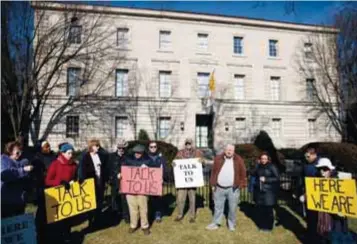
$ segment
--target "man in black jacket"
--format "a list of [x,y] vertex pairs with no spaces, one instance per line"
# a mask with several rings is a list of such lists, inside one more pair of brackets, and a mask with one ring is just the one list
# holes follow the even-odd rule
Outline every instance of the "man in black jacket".
[[129,144],[123,139],[119,139],[117,146],[117,151],[110,154],[110,160],[109,158],[110,168],[110,179],[111,189],[112,209],[115,213],[119,210],[121,217],[126,223],[130,223],[129,212],[128,206],[125,194],[120,194],[120,202],[119,207],[117,200],[119,196],[119,190],[120,188],[119,181],[121,170],[121,166],[125,163],[126,155],[126,150]]

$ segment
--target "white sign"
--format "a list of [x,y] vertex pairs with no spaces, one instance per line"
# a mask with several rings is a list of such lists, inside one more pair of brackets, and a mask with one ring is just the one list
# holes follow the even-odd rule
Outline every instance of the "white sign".
[[341,179],[352,179],[352,174],[347,172],[338,171],[338,178]]
[[174,160],[174,164],[175,164],[174,168],[175,186],[177,188],[183,188],[200,187],[204,185],[202,166],[202,164],[200,163],[198,158],[192,158],[190,159],[186,159]]

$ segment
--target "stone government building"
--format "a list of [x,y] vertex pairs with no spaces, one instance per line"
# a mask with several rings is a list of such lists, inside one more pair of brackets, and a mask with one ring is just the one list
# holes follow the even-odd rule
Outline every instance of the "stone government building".
[[[234,17],[193,13],[110,7],[98,7],[83,5],[75,5],[78,11],[90,9],[94,13],[105,13],[103,18],[108,18],[108,26],[114,30],[113,40],[117,47],[113,52],[124,52],[125,56],[108,82],[114,87],[102,94],[106,99],[91,113],[84,111],[67,115],[56,125],[48,136],[48,140],[55,145],[69,137],[73,138],[76,147],[84,147],[88,139],[94,137],[99,138],[107,148],[114,148],[118,137],[123,137],[129,140],[142,129],[146,130],[152,139],[157,138],[181,147],[186,137],[193,137],[197,147],[219,148],[226,143],[249,143],[262,130],[266,130],[277,147],[299,147],[311,141],[339,141],[340,137],[328,123],[326,117],[317,115],[311,110],[314,105],[311,83],[314,77],[303,77],[294,66],[297,50],[302,50],[307,56],[312,44],[306,42],[306,36],[320,27],[299,24]],[[76,92],[72,79],[81,73],[81,67],[69,65],[62,81],[68,88],[54,91],[55,96],[49,100],[42,123],[47,123],[46,120],[61,102],[61,98]],[[207,107],[208,85],[213,69],[216,87],[215,94],[214,113]],[[57,4],[48,11],[48,21],[56,21],[56,15],[61,14],[61,4]],[[134,83],[135,96],[129,93],[132,77],[139,77]],[[323,29],[319,30],[336,33],[334,29]]]

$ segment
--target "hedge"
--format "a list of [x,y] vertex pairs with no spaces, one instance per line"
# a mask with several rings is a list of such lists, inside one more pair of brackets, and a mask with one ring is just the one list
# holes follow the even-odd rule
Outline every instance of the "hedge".
[[239,154],[244,160],[247,167],[249,167],[255,164],[255,162],[261,153],[263,151],[253,144],[238,144],[236,145],[235,146],[235,153]]
[[353,173],[357,173],[357,145],[348,143],[322,142],[317,142],[313,143],[310,143],[303,146],[300,150],[302,153],[309,147],[313,147],[317,149],[319,156],[324,157],[328,157],[332,162],[335,165],[342,170],[345,170]]

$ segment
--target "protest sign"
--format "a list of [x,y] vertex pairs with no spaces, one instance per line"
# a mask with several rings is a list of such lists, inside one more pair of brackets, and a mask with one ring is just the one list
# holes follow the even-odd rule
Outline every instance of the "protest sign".
[[26,215],[21,215],[13,217],[7,218],[1,220],[1,244],[36,244],[36,233],[33,215],[29,214],[24,214]]
[[186,159],[174,160],[175,167],[174,168],[175,187],[177,188],[181,188],[200,187],[204,185],[202,166],[202,164],[200,163],[198,158],[193,158],[189,159]]
[[122,176],[120,184],[121,192],[124,193],[138,195],[155,195],[162,196],[162,183],[163,183],[162,179],[163,175],[162,168],[139,167],[135,167],[121,166],[121,176]]
[[47,223],[51,223],[59,221],[82,213],[87,212],[96,208],[96,199],[95,192],[94,179],[87,179],[81,184],[74,182],[70,184],[70,189],[66,190],[62,185],[55,187],[49,188],[45,190],[46,210],[47,219]]
[[339,213],[343,215],[357,218],[357,200],[356,185],[355,180],[331,178],[315,178],[305,177],[306,188],[307,204],[308,209],[323,212],[333,213],[335,214]]

